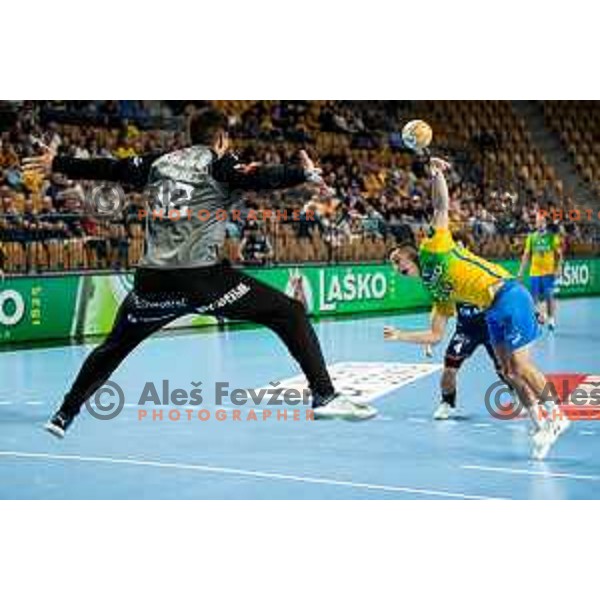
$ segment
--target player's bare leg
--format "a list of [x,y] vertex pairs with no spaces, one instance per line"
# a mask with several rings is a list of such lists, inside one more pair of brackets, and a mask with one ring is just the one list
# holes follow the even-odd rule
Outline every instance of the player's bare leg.
[[547,311],[546,303],[542,300],[536,302],[536,312],[538,323],[542,326],[546,324],[548,316]]
[[441,382],[441,388],[442,400],[436,409],[433,416],[434,420],[447,420],[454,413],[456,406],[456,400],[457,378],[458,369],[445,366],[442,373]]
[[512,354],[502,347],[496,347],[494,350],[501,366],[504,378],[513,388],[520,402],[526,409],[534,425],[536,431],[540,426],[540,420],[541,414],[539,410],[539,401],[534,391],[528,386],[526,382],[515,369],[512,359]]
[[[560,435],[569,427],[570,423],[559,406],[555,390],[549,385],[545,376],[535,365],[531,359],[528,348],[524,348],[513,353],[511,357],[511,369],[519,383],[532,391],[534,398],[538,401],[533,405],[529,405],[530,414],[539,428],[532,434],[533,450],[533,459],[542,460]],[[544,403],[547,413],[547,418],[542,415],[541,408]]]

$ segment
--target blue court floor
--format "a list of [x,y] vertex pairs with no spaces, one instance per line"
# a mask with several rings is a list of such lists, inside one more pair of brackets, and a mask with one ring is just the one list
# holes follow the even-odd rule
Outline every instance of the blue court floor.
[[[543,465],[528,460],[527,421],[500,421],[489,416],[483,404],[484,389],[496,380],[485,351],[481,350],[465,366],[459,382],[459,399],[467,419],[434,423],[430,417],[438,396],[439,371],[427,374],[374,401],[381,415],[372,421],[359,423],[263,420],[261,410],[256,410],[257,421],[245,421],[251,406],[241,407],[242,421],[227,420],[140,420],[137,403],[146,382],[153,382],[160,394],[163,379],[170,379],[171,388],[192,389],[191,382],[202,382],[204,403],[200,407],[214,414],[214,382],[229,381],[230,387],[257,388],[298,374],[296,366],[276,337],[264,329],[237,329],[154,337],[139,348],[111,378],[125,390],[126,406],[114,420],[100,421],[84,411],[62,442],[43,431],[41,426],[63,395],[91,346],[72,346],[0,353],[0,498],[71,499],[463,499],[475,498],[536,499],[600,498],[600,421],[578,422],[560,439]],[[316,325],[328,362],[395,362],[413,364],[441,363],[443,343],[428,360],[418,347],[383,341],[382,326],[418,327],[428,322],[425,314],[321,322]],[[547,333],[533,351],[544,371],[600,374],[600,298],[564,301],[559,308],[559,331],[550,338]],[[232,405],[225,405],[227,415],[232,416]]]

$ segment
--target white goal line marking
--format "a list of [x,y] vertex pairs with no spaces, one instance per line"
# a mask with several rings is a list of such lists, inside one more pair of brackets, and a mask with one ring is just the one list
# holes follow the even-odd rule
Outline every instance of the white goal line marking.
[[311,477],[260,471],[184,463],[169,463],[157,461],[128,458],[70,455],[43,453],[35,453],[8,451],[0,451],[0,457],[96,463],[152,467],[157,468],[194,471],[199,472],[251,477],[261,479],[281,480],[312,484],[316,484],[379,491],[461,499],[485,500],[506,499],[502,498],[429,489],[366,483],[317,477]]
[[545,478],[558,478],[589,481],[600,481],[600,476],[576,474],[572,473],[535,470],[511,468],[476,465],[462,465],[461,468],[467,470],[473,470],[487,472],[511,474],[515,475],[538,476]]

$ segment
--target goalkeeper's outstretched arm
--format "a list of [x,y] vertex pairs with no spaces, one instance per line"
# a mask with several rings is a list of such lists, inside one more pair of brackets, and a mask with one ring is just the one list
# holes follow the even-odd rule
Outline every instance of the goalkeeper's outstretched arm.
[[161,153],[150,154],[142,156],[123,159],[105,158],[79,159],[66,156],[57,156],[56,151],[46,145],[42,145],[43,151],[40,155],[24,159],[22,167],[23,173],[38,173],[46,176],[53,172],[60,172],[72,179],[78,179],[110,181],[133,185],[140,188],[146,185],[151,166]]

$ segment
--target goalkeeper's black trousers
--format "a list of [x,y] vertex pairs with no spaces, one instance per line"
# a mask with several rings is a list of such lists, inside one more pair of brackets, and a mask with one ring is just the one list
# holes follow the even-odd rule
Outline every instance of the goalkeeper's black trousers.
[[[112,330],[103,343],[94,349],[86,359],[70,390],[66,395],[61,410],[68,415],[77,415],[88,398],[102,386],[121,363],[142,341],[178,317],[188,314],[205,314],[252,322],[266,326],[278,335],[303,370],[313,394],[325,399],[334,392],[317,337],[301,303],[226,264],[222,264],[206,267],[168,270],[144,268],[138,269],[135,276],[134,290],[128,294],[119,309]],[[196,375],[203,357],[189,357]],[[165,365],[169,358],[165,356]]]

